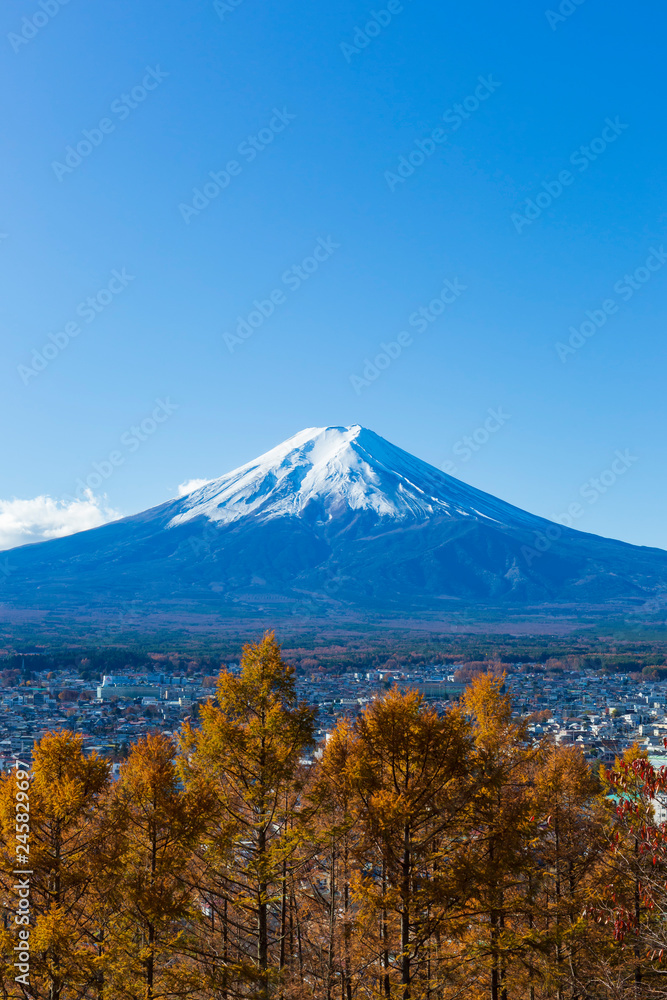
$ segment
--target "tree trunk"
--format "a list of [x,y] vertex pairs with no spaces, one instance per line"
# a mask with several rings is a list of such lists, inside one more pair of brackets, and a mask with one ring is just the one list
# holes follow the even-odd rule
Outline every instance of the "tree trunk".
[[262,978],[263,985],[260,996],[264,997],[268,995],[266,984],[266,974],[268,966],[268,917],[267,908],[268,885],[263,873],[266,851],[266,830],[262,825],[258,834],[258,857],[261,875],[258,883],[257,900],[257,929],[258,933],[257,944],[257,962]]
[[326,1000],[331,1000],[334,960],[335,911],[336,905],[336,890],[335,875],[336,855],[335,840],[333,840],[330,861],[329,892],[329,915],[328,946],[326,980]]
[[[642,973],[640,961],[640,899],[639,878],[636,874],[635,881],[634,901],[636,934],[634,950],[635,960],[634,980],[636,984],[642,983]],[[639,840],[635,838],[634,854],[637,859],[639,855]]]
[[281,973],[284,969],[286,964],[286,937],[287,915],[287,859],[283,860],[281,876],[281,906],[280,929],[280,945],[279,966]]
[[[62,836],[60,822],[56,819],[53,830],[54,862],[54,876],[52,902],[57,909],[61,903],[61,875],[62,853]],[[55,972],[50,987],[49,1000],[60,1000],[63,985],[60,973],[60,955],[52,952]]]
[[558,981],[557,996],[557,1000],[562,1000],[563,994],[561,983],[562,972],[561,971],[563,958],[561,944],[561,893],[560,870],[560,844],[558,811],[556,808],[555,824],[555,868],[556,928],[556,957]]
[[228,993],[227,972],[229,961],[229,943],[228,920],[228,910],[227,889],[224,885],[225,896],[223,902],[223,926],[222,930],[223,936],[223,972],[222,995],[222,1000],[228,1000]]
[[345,963],[344,979],[345,985],[344,1000],[352,1000],[351,956],[350,951],[351,928],[349,921],[350,896],[349,891],[349,873],[348,869],[349,855],[349,847],[346,839],[344,854],[344,892],[343,896],[344,916],[344,941]]
[[[390,997],[391,993],[389,971],[388,923],[387,911],[383,904],[381,915],[381,939],[383,943],[383,967],[384,971],[383,978],[383,989],[385,997]],[[383,900],[386,893],[387,882],[384,858],[382,868],[382,890]]]
[[[496,896],[496,885],[494,880],[490,887],[490,940],[491,962],[491,1000],[499,1000],[499,965],[498,942],[498,922],[497,913],[495,908]],[[491,872],[493,870],[494,854],[494,844],[492,836],[489,841],[489,859]]]
[[403,1000],[410,1000],[411,965],[410,946],[410,868],[411,862],[410,839],[410,828],[409,823],[404,824],[401,892],[402,896],[401,913],[401,979]]
[[[152,1000],[154,985],[154,966],[155,944],[155,926],[151,921],[147,927],[147,932],[149,951],[145,964],[146,986],[146,1000]],[[157,832],[154,824],[151,830],[151,885],[155,884],[154,883],[157,866]],[[154,802],[154,809],[156,805]]]

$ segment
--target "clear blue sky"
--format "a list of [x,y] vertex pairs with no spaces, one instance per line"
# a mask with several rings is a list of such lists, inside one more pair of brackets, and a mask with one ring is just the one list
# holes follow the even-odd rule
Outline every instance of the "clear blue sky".
[[[0,443],[0,499],[66,498],[115,452],[117,465],[96,491],[112,509],[128,514],[164,501],[187,479],[220,475],[307,426],[362,423],[404,448],[493,494],[549,518],[565,512],[586,482],[612,467],[617,450],[633,458],[573,523],[580,529],[667,548],[663,497],[667,488],[665,375],[667,243],[664,71],[665,12],[654,4],[632,15],[624,2],[562,3],[566,16],[546,16],[547,4],[528,3],[331,0],[328,4],[197,0],[11,1],[0,14],[3,145],[0,209],[0,324],[4,347],[0,383],[4,428]],[[351,383],[404,330],[401,352],[373,381]],[[150,417],[160,398],[178,407],[139,442],[130,429]],[[273,313],[245,340],[235,331],[257,300]],[[567,353],[557,350],[587,318],[588,309],[602,326]],[[440,297],[446,278],[461,292],[436,302],[428,324],[412,314]],[[478,430],[498,407],[508,416],[493,433]],[[57,339],[42,371],[32,368],[51,335]],[[463,439],[476,433],[482,445],[467,458]],[[93,311],[81,303],[102,291]]]

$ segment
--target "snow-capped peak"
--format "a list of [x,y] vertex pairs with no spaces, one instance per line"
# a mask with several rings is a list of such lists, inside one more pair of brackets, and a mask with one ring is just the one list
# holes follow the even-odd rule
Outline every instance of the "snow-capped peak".
[[373,432],[357,425],[346,427],[307,428],[253,461],[187,494],[179,503],[179,513],[169,522],[172,527],[202,515],[218,523],[231,523],[251,515],[263,519],[300,515],[308,507],[319,520],[327,520],[345,510],[373,512],[383,518],[427,518],[435,515],[474,516],[509,523],[523,522],[527,515],[517,509],[464,484],[391,444]]

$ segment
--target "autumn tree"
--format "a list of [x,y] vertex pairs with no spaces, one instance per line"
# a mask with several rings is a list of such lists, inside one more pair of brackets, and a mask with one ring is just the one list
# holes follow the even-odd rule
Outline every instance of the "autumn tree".
[[654,767],[646,753],[636,745],[626,750],[611,769],[601,768],[603,789],[612,808],[608,830],[608,855],[603,892],[588,906],[588,914],[597,924],[608,928],[614,937],[615,953],[599,970],[598,978],[609,984],[608,994],[612,996],[612,989],[620,995],[635,997],[664,997],[667,984],[667,826],[656,818],[656,811],[667,802],[667,767]]
[[475,795],[471,804],[473,833],[468,846],[469,890],[467,904],[470,921],[465,959],[474,971],[475,986],[471,985],[470,996],[507,1000],[512,986],[527,990],[525,958],[532,945],[530,928],[526,936],[525,913],[531,902],[529,844],[533,830],[530,811],[530,770],[535,751],[527,744],[523,724],[514,720],[510,698],[504,692],[504,678],[485,674],[474,678],[462,697],[463,709],[473,725],[474,751],[471,766],[475,775]]
[[[109,764],[84,750],[82,737],[69,732],[49,733],[35,747],[32,778],[12,773],[0,778],[0,898],[5,924],[0,930],[0,1000],[472,1000],[652,1000],[667,995],[667,828],[657,813],[667,805],[667,768],[655,768],[637,746],[595,776],[578,747],[534,739],[505,692],[501,664],[477,662],[459,706],[436,710],[413,691],[395,688],[375,699],[355,718],[341,718],[313,755],[315,711],[297,700],[294,668],[285,662],[272,632],[244,648],[240,671],[219,674],[215,696],[184,724],[179,740],[156,735],[115,751],[123,760],[117,782],[110,782]],[[17,842],[29,860],[31,916],[29,987],[14,979]]]
[[268,997],[294,957],[284,947],[295,871],[301,863],[297,817],[303,780],[301,758],[312,743],[315,710],[297,702],[294,669],[284,662],[273,633],[266,633],[261,642],[245,646],[238,676],[224,670],[219,677],[216,702],[202,705],[199,729],[187,726],[182,737],[183,775],[188,788],[194,781],[212,789],[218,801],[217,827],[209,836],[207,849],[201,859],[201,893],[211,917],[212,934],[206,947],[216,960],[207,967],[206,975],[223,997],[230,988],[230,976],[247,981],[249,994],[262,999]]
[[305,818],[307,833],[306,859],[298,891],[298,906],[303,927],[304,964],[313,997],[331,1000],[333,996],[351,1000],[361,980],[368,972],[362,942],[364,931],[353,896],[353,885],[364,857],[362,812],[356,789],[357,776],[355,762],[358,751],[358,742],[351,722],[343,717],[328,736],[320,758],[313,769],[312,781],[308,790],[310,810]]
[[181,789],[175,762],[177,749],[171,738],[155,734],[135,743],[120,772],[120,777],[109,808],[113,826],[113,835],[107,848],[113,859],[113,885],[108,886],[112,910],[105,968],[109,991],[104,994],[114,1000],[148,1000],[189,997],[199,986],[199,978],[195,965],[197,950],[194,934],[201,918],[198,898],[192,891],[185,874],[191,857],[204,833],[212,807],[210,792],[193,781],[187,789]]
[[376,973],[382,995],[410,1000],[430,991],[435,981],[446,974],[438,942],[445,929],[451,938],[459,894],[465,879],[464,839],[470,794],[469,769],[470,743],[466,721],[456,708],[441,715],[426,706],[420,694],[393,689],[386,697],[372,702],[357,720],[352,764],[367,846],[366,864],[359,877],[356,891],[362,910],[375,918],[379,967]]
[[[98,923],[95,906],[98,853],[106,835],[104,815],[100,809],[109,782],[109,765],[95,754],[84,755],[82,736],[64,732],[46,734],[36,746],[29,792],[29,834],[28,853],[30,874],[30,896],[33,924],[31,936],[30,987],[25,993],[40,1000],[56,1000],[83,995],[97,984],[99,974]],[[14,888],[16,881],[15,826],[16,772],[0,779],[0,822],[2,826],[2,869],[0,876],[4,908],[15,911]],[[2,936],[3,982],[15,990],[12,950],[16,943],[15,934],[11,930]],[[8,992],[9,996],[24,996],[22,992]]]
[[[529,926],[535,932],[533,953],[528,960],[531,972],[537,970],[543,988],[560,1000],[589,992],[595,977],[591,969],[590,952],[601,945],[599,937],[583,914],[591,897],[598,891],[603,873],[605,811],[599,802],[599,784],[577,747],[542,743],[532,768],[531,810],[534,814],[535,832],[525,869],[530,879],[530,906],[527,910]],[[530,983],[534,993],[535,979],[531,975]]]

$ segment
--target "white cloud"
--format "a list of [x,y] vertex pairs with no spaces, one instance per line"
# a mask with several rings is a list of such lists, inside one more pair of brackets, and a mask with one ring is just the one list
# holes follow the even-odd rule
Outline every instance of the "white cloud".
[[58,500],[48,496],[41,496],[31,499],[0,500],[0,551],[21,545],[61,537],[98,526],[122,517],[121,513],[108,507],[105,498],[95,497],[90,490],[83,499]]
[[178,489],[177,496],[182,497],[187,495],[197,489],[212,481],[213,480],[196,478],[179,484]]

